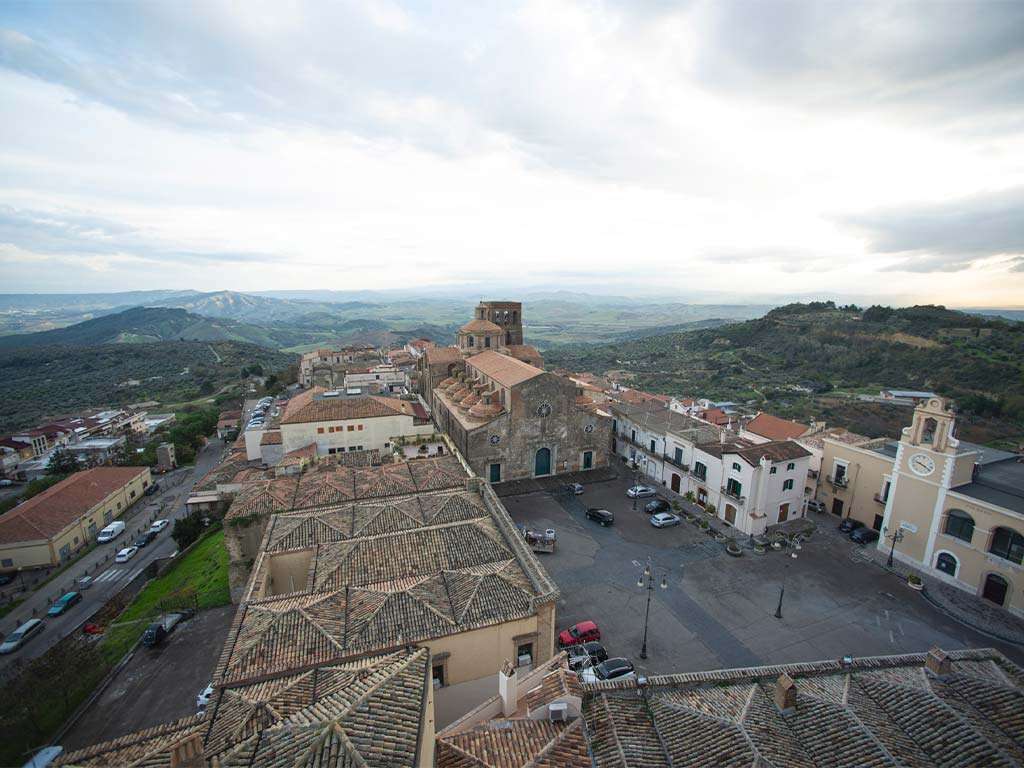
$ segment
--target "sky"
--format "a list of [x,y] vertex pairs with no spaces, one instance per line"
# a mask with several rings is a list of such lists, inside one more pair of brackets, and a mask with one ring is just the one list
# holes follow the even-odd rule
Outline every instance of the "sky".
[[0,292],[147,290],[411,289],[474,282],[628,294],[713,295],[751,301],[779,294],[876,297],[880,303],[941,303],[951,306],[1024,306],[1024,2],[562,2],[391,3],[386,0],[349,2],[6,2],[0,8]]

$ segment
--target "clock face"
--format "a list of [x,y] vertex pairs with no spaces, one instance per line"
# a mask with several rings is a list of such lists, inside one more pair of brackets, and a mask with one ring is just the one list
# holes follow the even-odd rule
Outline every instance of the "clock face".
[[490,443],[493,445],[495,445],[499,444],[500,440],[500,436],[498,435],[491,435],[489,439]]
[[926,476],[931,474],[935,468],[935,464],[932,458],[927,455],[922,453],[918,453],[911,456],[909,460],[909,466],[914,473],[920,476]]
[[541,403],[543,404],[539,405],[536,411],[538,416],[542,417],[546,417],[550,415],[552,410],[550,404],[546,403]]

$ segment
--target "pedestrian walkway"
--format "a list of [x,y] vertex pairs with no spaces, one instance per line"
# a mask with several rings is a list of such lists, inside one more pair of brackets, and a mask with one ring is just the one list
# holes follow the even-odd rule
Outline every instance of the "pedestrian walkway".
[[128,567],[120,568],[111,568],[94,578],[93,583],[96,584],[106,582],[125,580],[132,580],[148,566],[140,566],[135,568]]

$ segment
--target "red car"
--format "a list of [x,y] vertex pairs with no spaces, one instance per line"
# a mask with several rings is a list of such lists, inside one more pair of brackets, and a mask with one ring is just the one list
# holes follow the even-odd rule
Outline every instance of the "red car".
[[559,647],[565,647],[593,641],[599,641],[601,637],[600,631],[596,623],[592,621],[582,621],[559,633]]

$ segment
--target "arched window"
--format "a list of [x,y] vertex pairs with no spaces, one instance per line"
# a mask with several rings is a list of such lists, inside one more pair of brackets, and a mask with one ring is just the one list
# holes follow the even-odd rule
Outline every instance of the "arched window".
[[964,541],[970,543],[972,539],[974,530],[974,523],[973,519],[969,514],[957,509],[953,509],[949,511],[944,530],[944,533]]
[[950,576],[956,576],[958,564],[956,558],[948,552],[943,552],[938,555],[936,562],[936,569]]
[[1000,527],[995,530],[989,551],[993,554],[1016,563],[1021,564],[1024,559],[1024,536],[1011,529]]
[[922,433],[922,443],[930,444],[934,442],[935,435],[937,428],[937,421],[933,418],[927,418],[924,423]]

